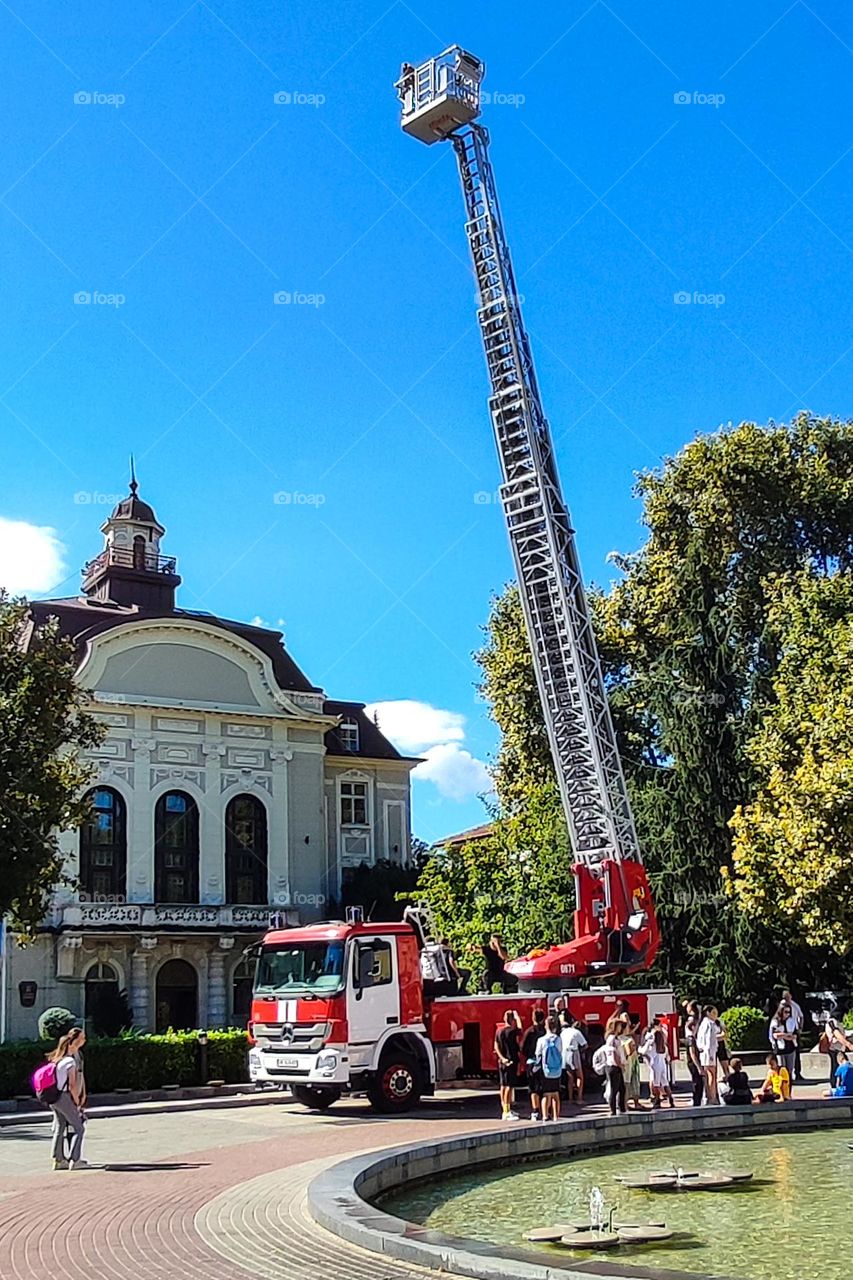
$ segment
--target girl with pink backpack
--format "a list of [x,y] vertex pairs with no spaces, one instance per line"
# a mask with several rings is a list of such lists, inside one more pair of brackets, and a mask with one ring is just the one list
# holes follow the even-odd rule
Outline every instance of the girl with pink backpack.
[[[78,1056],[86,1041],[85,1030],[75,1026],[59,1039],[56,1049],[49,1054],[47,1062],[34,1073],[33,1086],[38,1098],[51,1108],[53,1115],[52,1144],[53,1170],[79,1170],[91,1167],[82,1157],[84,1130],[83,1106],[85,1101],[83,1080]],[[70,1140],[70,1154],[66,1156],[66,1137]]]

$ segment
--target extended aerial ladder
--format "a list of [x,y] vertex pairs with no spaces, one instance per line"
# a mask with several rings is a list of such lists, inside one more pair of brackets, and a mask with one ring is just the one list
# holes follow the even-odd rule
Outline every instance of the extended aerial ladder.
[[402,103],[402,129],[428,145],[449,139],[457,156],[467,214],[466,230],[478,288],[478,315],[490,382],[489,406],[502,470],[501,495],[546,727],[575,861],[576,906],[574,940],[510,963],[522,989],[554,989],[577,977],[640,970],[650,965],[659,945],[659,933],[626,788],[569,515],[561,490],[550,430],[542,404],[490,161],[488,131],[477,122],[485,64],[456,45],[421,65],[404,64],[396,87]]

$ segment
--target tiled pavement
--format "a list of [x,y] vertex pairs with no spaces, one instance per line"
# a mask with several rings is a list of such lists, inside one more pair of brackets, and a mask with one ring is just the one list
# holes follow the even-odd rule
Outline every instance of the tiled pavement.
[[43,1125],[0,1130],[0,1275],[5,1280],[31,1280],[49,1273],[73,1280],[242,1280],[249,1274],[277,1280],[404,1280],[424,1274],[413,1268],[365,1254],[329,1236],[305,1216],[304,1188],[318,1170],[347,1155],[416,1140],[484,1130],[496,1122],[494,1097],[443,1094],[409,1117],[378,1119],[361,1101],[342,1102],[325,1115],[310,1114],[284,1097],[280,1106],[176,1114],[127,1116],[90,1121],[86,1157],[103,1168],[74,1174],[49,1172],[49,1134]]

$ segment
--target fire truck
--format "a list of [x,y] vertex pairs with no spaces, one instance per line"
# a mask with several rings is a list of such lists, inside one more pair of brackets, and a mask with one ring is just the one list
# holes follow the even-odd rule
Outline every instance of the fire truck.
[[[576,901],[573,940],[537,950],[506,965],[520,995],[459,996],[448,992],[447,976],[434,970],[440,954],[427,913],[414,909],[402,923],[379,924],[352,918],[267,933],[260,948],[252,1008],[250,1070],[253,1080],[288,1084],[299,1100],[322,1110],[347,1090],[365,1092],[378,1110],[405,1110],[441,1082],[495,1072],[494,1034],[504,1008],[515,1007],[525,1024],[560,993],[595,1041],[620,996],[646,1025],[657,1015],[667,1024],[674,1050],[676,1020],[672,990],[612,991],[601,982],[649,968],[659,947],[659,930],[631,810],[582,577],[571,519],[562,493],[551,432],[542,403],[490,159],[488,132],[479,122],[484,63],[457,45],[419,65],[404,63],[396,86],[405,133],[428,145],[449,141],[456,155],[466,212],[465,227],[477,285],[478,317],[490,385],[489,408],[502,474],[500,492],[544,719],[572,849]],[[584,991],[575,985],[582,979],[599,984]]]

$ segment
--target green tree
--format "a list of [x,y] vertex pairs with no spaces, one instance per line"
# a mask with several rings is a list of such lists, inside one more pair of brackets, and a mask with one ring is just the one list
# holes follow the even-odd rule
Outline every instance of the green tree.
[[844,957],[853,947],[853,572],[847,570],[822,578],[810,572],[775,584],[769,619],[781,658],[773,680],[775,700],[747,749],[757,778],[757,790],[750,802],[737,808],[732,821],[734,837],[731,890],[744,913],[764,915],[788,931],[804,931],[811,946],[828,946]]
[[567,832],[553,783],[529,791],[525,807],[509,817],[496,819],[490,836],[476,841],[449,846],[435,853],[425,864],[418,883],[418,896],[430,904],[441,936],[447,936],[465,964],[477,978],[483,965],[480,949],[485,934],[500,932],[511,955],[524,954],[533,947],[546,947],[571,937],[574,892]]
[[73,681],[76,664],[72,643],[60,637],[54,620],[34,634],[26,601],[11,600],[0,590],[0,914],[8,914],[17,928],[33,931],[43,917],[49,893],[62,876],[62,860],[57,839],[59,830],[80,825],[89,811],[82,793],[91,773],[77,752],[100,741],[101,729],[84,708],[84,694]]
[[[778,981],[809,983],[826,958],[810,949],[809,940],[766,913],[747,911],[725,891],[733,861],[731,819],[754,795],[757,782],[752,740],[775,701],[774,679],[781,658],[780,639],[769,617],[776,582],[793,579],[807,568],[818,579],[853,564],[853,423],[801,414],[789,425],[746,423],[694,439],[658,470],[640,475],[637,487],[648,537],[636,554],[614,558],[622,576],[608,592],[592,591],[591,603],[616,730],[662,930],[663,945],[652,977],[730,1002],[753,1001]],[[478,656],[483,673],[481,689],[502,736],[494,772],[499,802],[498,833],[506,857],[519,852],[505,823],[514,815],[522,816],[533,795],[559,824],[559,808],[517,589],[511,585],[492,605],[485,645]],[[451,877],[464,919],[474,918],[456,877]],[[535,930],[519,937],[520,950],[538,944]],[[532,883],[539,883],[534,846]]]

